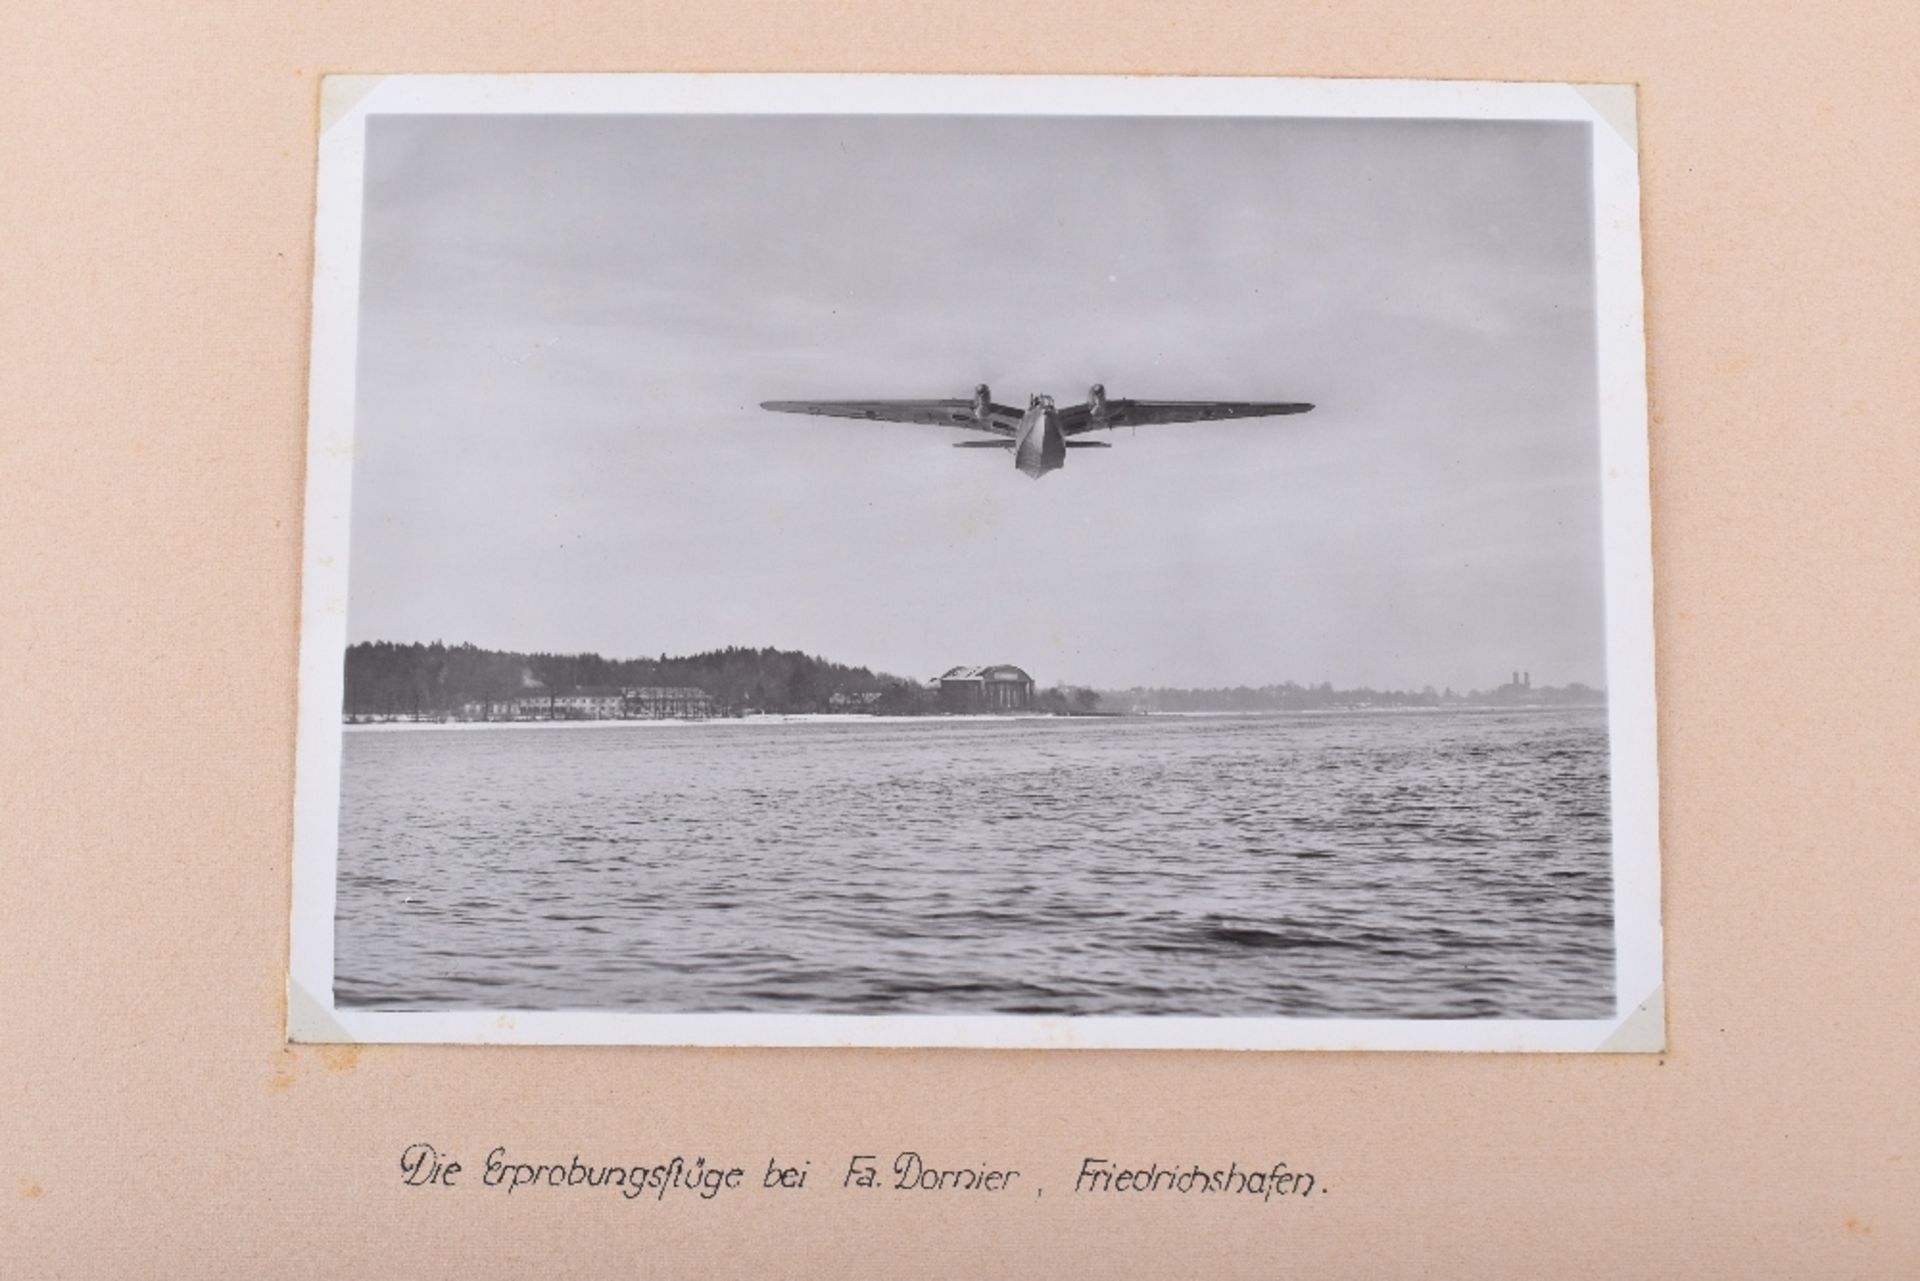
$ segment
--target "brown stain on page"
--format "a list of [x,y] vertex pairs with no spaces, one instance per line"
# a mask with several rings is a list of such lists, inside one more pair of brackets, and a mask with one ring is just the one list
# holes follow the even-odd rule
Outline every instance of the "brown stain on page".
[[351,1072],[358,1067],[364,1047],[353,1044],[318,1046],[308,1050],[287,1046],[275,1051],[267,1087],[274,1092],[288,1091],[299,1080],[299,1068],[303,1057],[312,1056],[331,1073]]
[[21,1179],[19,1187],[19,1197],[24,1200],[36,1200],[42,1198],[45,1194],[44,1188],[38,1183],[25,1179]]
[[316,1052],[321,1061],[330,1072],[352,1072],[358,1065],[363,1047],[356,1044],[320,1046]]

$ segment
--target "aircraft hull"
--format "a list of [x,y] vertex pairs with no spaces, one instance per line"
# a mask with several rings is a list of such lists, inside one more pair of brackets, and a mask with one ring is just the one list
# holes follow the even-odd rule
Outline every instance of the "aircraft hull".
[[1064,465],[1067,445],[1056,410],[1050,405],[1036,405],[1028,411],[1021,423],[1015,446],[1015,467],[1022,473],[1036,480]]

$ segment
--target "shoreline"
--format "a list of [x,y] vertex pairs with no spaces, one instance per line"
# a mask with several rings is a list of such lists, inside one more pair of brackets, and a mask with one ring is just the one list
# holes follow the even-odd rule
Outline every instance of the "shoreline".
[[699,719],[650,718],[529,720],[517,721],[394,721],[342,722],[343,730],[351,732],[367,731],[484,730],[503,729],[528,730],[641,728],[799,724],[935,723],[1079,719],[1046,713],[915,715],[875,715],[860,713],[786,713],[736,717],[714,717]]
[[1605,703],[1559,704],[1532,703],[1509,706],[1467,706],[1453,707],[1403,706],[1284,709],[1236,709],[1158,712],[1116,712],[1085,715],[1044,712],[877,715],[858,713],[784,713],[698,719],[568,719],[511,721],[407,720],[342,722],[342,732],[480,731],[485,730],[574,730],[716,726],[1020,722],[1029,721],[1102,721],[1362,715],[1420,715],[1571,711],[1607,711]]

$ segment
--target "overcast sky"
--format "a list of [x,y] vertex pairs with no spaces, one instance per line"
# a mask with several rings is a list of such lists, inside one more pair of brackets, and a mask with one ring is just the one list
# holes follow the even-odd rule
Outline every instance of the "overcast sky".
[[[1605,683],[1587,128],[1576,124],[1117,118],[372,116],[369,127],[349,625],[352,636],[629,656],[769,644],[922,679],[956,663],[1018,662],[1044,684],[1209,686],[1284,682],[1488,688],[1524,667],[1538,684]],[[958,430],[767,414],[765,398],[965,397],[982,380],[1008,405],[1044,390],[1068,403],[1098,380],[1113,397],[1303,399],[1319,407],[1300,417],[1120,430],[1037,482],[999,451],[950,449]]]

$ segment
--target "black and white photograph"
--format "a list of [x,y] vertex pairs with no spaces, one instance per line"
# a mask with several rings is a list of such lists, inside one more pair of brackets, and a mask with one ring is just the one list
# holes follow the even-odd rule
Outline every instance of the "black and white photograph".
[[639,75],[334,77],[321,124],[289,1031],[297,1040],[1645,1051],[1660,1048],[1660,937],[1645,389],[1632,90],[1558,85],[1074,78]]

